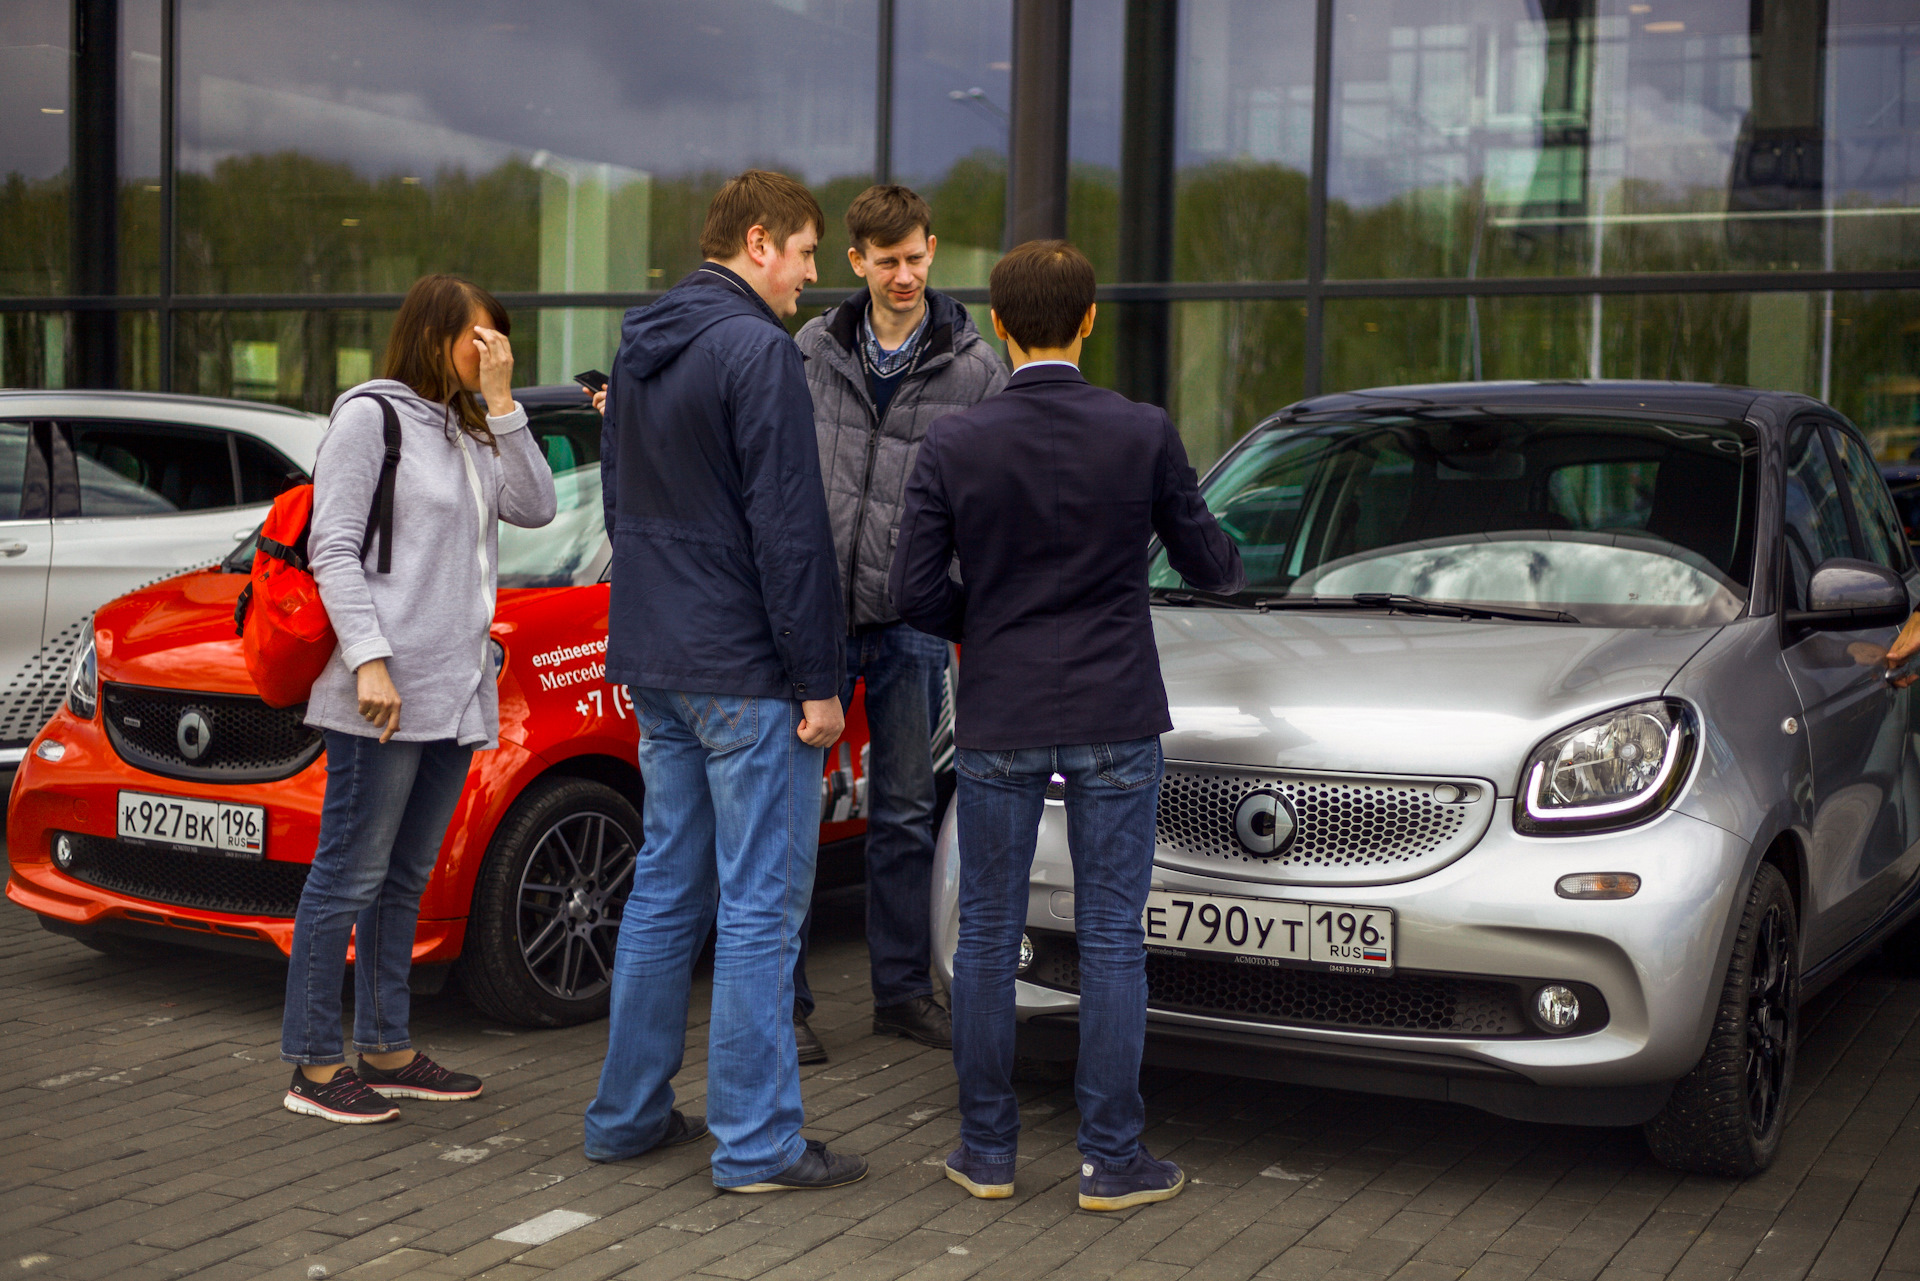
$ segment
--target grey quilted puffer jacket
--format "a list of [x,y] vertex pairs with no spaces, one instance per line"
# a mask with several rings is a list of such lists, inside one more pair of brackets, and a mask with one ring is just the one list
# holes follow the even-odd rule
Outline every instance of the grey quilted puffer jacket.
[[878,422],[858,352],[870,297],[865,291],[802,327],[795,339],[804,355],[848,630],[899,621],[886,587],[907,483],[928,425],[943,415],[970,407],[1003,388],[1010,374],[960,303],[929,289],[929,322],[913,365],[891,398],[884,420]]

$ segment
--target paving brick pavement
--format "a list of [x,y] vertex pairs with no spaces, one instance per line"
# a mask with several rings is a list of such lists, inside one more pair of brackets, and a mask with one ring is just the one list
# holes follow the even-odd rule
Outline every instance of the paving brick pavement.
[[[1120,1281],[1437,1281],[1794,1278],[1920,1280],[1920,980],[1869,966],[1807,1014],[1796,1109],[1775,1169],[1749,1183],[1676,1175],[1651,1163],[1636,1133],[1519,1124],[1452,1107],[1157,1070],[1145,1074],[1150,1146],[1186,1167],[1193,1185],[1175,1202],[1104,1216],[1075,1208],[1074,1104],[1068,1086],[1026,1086],[1017,1196],[976,1202],[941,1177],[939,1162],[956,1141],[955,1090],[949,1056],[868,1033],[865,953],[853,911],[822,911],[814,962],[818,1030],[833,1060],[803,1073],[811,1135],[870,1158],[871,1177],[842,1191],[747,1197],[715,1193],[703,1144],[605,1167],[580,1156],[580,1120],[604,1054],[604,1024],[544,1033],[496,1027],[453,995],[415,1000],[415,1038],[439,1059],[487,1078],[487,1094],[464,1105],[407,1104],[398,1124],[342,1128],[284,1112],[277,1038],[283,969],[263,961],[183,952],[125,961],[43,932],[28,913],[6,904],[0,923],[0,1276],[231,1281],[255,1278],[728,1278],[952,1281],[1064,1275]],[[702,1108],[705,991],[697,991],[681,1099]],[[501,1233],[556,1210],[584,1225],[538,1244],[501,1240]]]

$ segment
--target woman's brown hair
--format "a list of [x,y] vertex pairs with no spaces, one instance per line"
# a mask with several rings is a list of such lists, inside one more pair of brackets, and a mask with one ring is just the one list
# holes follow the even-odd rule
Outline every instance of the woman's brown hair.
[[503,305],[485,289],[452,274],[431,274],[418,279],[410,288],[394,321],[383,357],[382,376],[406,384],[423,398],[445,406],[450,437],[454,426],[492,448],[498,448],[479,402],[462,386],[452,363],[451,345],[468,329],[476,305],[487,314],[489,327],[510,336],[510,319]]

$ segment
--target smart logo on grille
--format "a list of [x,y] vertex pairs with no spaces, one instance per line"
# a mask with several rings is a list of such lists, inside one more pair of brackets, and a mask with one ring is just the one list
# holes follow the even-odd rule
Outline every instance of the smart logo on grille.
[[1262,788],[1249,792],[1237,804],[1233,817],[1235,836],[1242,847],[1256,857],[1269,858],[1283,853],[1293,841],[1297,830],[1297,820],[1289,801],[1278,792]]
[[207,752],[210,743],[210,726],[205,718],[199,711],[190,709],[180,716],[176,730],[176,743],[183,757],[189,761],[196,761]]

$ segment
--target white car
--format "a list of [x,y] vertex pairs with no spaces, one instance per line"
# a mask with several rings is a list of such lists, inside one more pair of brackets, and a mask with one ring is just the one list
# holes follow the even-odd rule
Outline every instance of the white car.
[[0,767],[18,764],[31,740],[58,707],[67,670],[96,607],[150,582],[218,561],[252,533],[278,493],[309,478],[325,418],[276,406],[188,396],[100,391],[0,391]]

